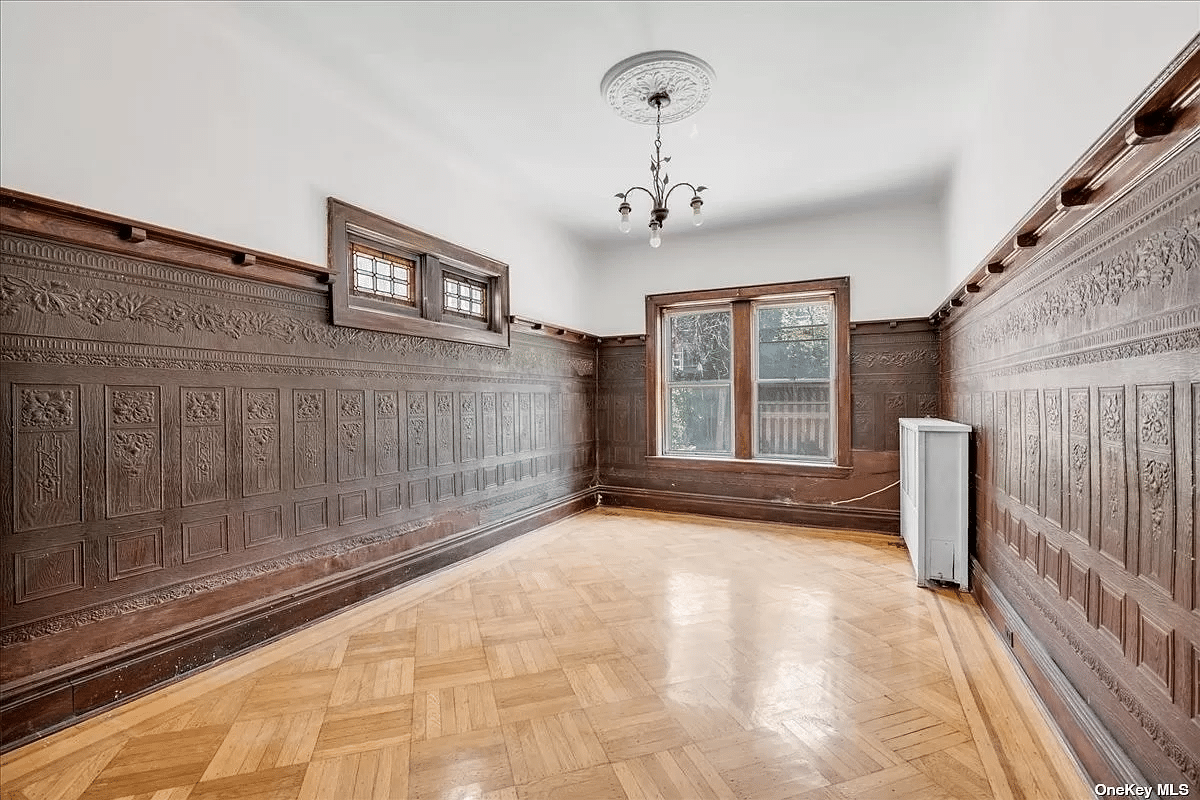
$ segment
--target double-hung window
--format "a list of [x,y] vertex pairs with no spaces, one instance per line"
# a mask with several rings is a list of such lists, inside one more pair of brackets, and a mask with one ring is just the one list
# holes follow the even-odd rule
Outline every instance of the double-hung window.
[[804,466],[827,469],[849,466],[849,439],[848,278],[656,295],[647,297],[649,438],[652,457],[677,460],[679,465],[719,469],[727,461],[750,471],[802,470]]

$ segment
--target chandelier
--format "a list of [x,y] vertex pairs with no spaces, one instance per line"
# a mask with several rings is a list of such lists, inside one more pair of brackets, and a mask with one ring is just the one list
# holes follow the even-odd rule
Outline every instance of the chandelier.
[[668,203],[672,194],[681,187],[690,189],[693,224],[699,226],[703,222],[701,194],[707,187],[686,182],[671,183],[666,168],[672,157],[662,155],[661,127],[664,122],[676,122],[694,114],[708,101],[713,75],[711,67],[696,57],[677,51],[652,51],[626,59],[609,70],[602,81],[601,88],[609,104],[623,118],[639,123],[655,125],[656,134],[650,168],[652,189],[637,185],[614,196],[621,201],[618,210],[620,217],[619,230],[624,233],[630,232],[630,195],[641,191],[651,198],[650,224],[650,247],[660,247],[662,228],[669,214]]

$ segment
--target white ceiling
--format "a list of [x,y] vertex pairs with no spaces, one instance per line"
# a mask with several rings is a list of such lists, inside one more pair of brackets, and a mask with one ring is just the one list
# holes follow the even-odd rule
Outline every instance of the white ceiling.
[[[716,73],[711,101],[696,116],[664,129],[664,148],[676,179],[706,185],[706,228],[786,216],[829,203],[842,203],[907,186],[928,188],[943,179],[963,138],[980,94],[997,3],[975,2],[707,2],[236,2],[236,13],[298,56],[364,88],[401,124],[421,126],[484,174],[510,186],[531,205],[584,241],[600,245],[618,238],[615,192],[646,183],[654,129],[624,121],[604,103],[598,84],[609,67],[630,55],[653,49],[683,50],[706,60]],[[667,230],[687,224],[687,199],[675,197]],[[634,222],[649,218],[644,196],[634,203]]]

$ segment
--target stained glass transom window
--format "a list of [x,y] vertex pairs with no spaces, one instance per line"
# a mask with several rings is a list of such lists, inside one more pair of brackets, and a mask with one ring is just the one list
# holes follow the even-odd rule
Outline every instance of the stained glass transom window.
[[487,293],[487,288],[485,284],[480,283],[456,276],[443,275],[443,309],[448,312],[455,313],[480,319],[486,319]]
[[415,262],[392,254],[387,254],[356,243],[351,245],[351,252],[353,264],[353,287],[356,292],[375,295],[411,304],[414,300],[414,280]]

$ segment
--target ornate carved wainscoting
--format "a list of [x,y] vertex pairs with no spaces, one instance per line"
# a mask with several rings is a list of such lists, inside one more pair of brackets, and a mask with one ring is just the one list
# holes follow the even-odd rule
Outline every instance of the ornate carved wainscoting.
[[285,272],[262,256],[244,278],[235,259],[214,257],[210,244],[109,223],[99,215],[43,214],[6,196],[0,284],[0,416],[3,428],[0,674],[3,692],[3,741],[6,748],[594,503],[594,343],[514,331],[508,350],[331,326],[323,268]]
[[1095,781],[1200,784],[1200,573],[1196,532],[1200,454],[1200,143],[1195,135],[1125,192],[1067,231],[996,288],[973,298],[942,327],[943,414],[975,427],[975,545],[983,600]]
[[[853,324],[851,332],[851,370],[853,465],[849,477],[829,478],[682,469],[647,463],[645,345],[637,335],[603,340],[599,349],[597,413],[601,502],[617,505],[899,533],[899,493],[896,487],[870,494],[899,480],[898,417],[936,415],[938,400],[938,332],[924,319]],[[853,502],[837,505],[832,504],[849,498]]]

